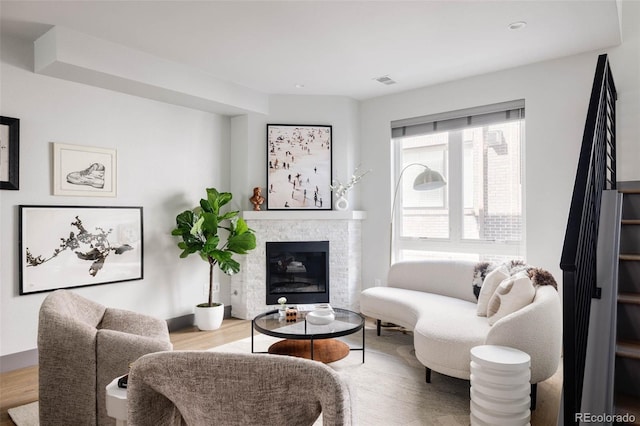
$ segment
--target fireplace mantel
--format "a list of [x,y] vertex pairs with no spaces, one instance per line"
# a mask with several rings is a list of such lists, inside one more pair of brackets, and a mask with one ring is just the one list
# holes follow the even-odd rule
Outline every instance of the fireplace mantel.
[[329,241],[330,245],[329,265],[330,269],[330,303],[337,307],[358,310],[358,301],[361,288],[362,255],[361,246],[361,225],[366,216],[365,211],[311,210],[271,210],[267,211],[243,211],[242,216],[250,228],[255,231],[258,246],[246,255],[237,258],[241,265],[240,272],[231,276],[231,294],[232,316],[245,319],[252,319],[258,314],[275,307],[266,305],[266,256],[265,243],[269,241]]
[[366,212],[362,211],[315,210],[281,210],[253,211],[242,211],[242,217],[246,220],[333,220],[362,220],[366,219]]

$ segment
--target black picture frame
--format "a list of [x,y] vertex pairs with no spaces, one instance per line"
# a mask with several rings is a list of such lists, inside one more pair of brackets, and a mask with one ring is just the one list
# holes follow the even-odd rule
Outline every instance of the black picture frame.
[[19,205],[19,294],[24,295],[51,291],[62,288],[74,288],[143,279],[143,207],[26,205]]
[[267,124],[266,132],[267,166],[267,210],[332,210],[333,201],[330,187],[332,180],[332,139],[333,133],[331,125],[271,124]]
[[20,120],[12,117],[0,116],[0,189],[15,190],[19,190],[19,140]]

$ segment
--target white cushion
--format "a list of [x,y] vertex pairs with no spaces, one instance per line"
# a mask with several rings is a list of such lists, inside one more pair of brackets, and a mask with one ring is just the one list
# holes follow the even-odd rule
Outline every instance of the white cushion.
[[528,305],[533,301],[536,291],[527,273],[523,271],[516,274],[509,278],[502,281],[495,291],[489,302],[487,314],[489,325],[493,325],[498,320]]
[[476,299],[472,291],[469,291],[469,285],[472,281],[475,263],[473,261],[453,260],[423,260],[421,261],[408,261],[398,262],[392,265],[389,271],[387,283],[388,287],[400,288],[443,295],[469,301],[475,303]]
[[502,265],[489,273],[485,278],[481,288],[477,303],[477,316],[487,316],[487,310],[489,302],[495,291],[503,280],[509,277],[509,272],[506,266]]
[[484,344],[487,335],[491,328],[486,318],[475,315],[476,307],[474,303],[451,298],[436,300],[423,310],[414,330],[414,345],[416,357],[421,363],[437,372],[462,379],[468,380],[470,372],[470,351],[473,347]]

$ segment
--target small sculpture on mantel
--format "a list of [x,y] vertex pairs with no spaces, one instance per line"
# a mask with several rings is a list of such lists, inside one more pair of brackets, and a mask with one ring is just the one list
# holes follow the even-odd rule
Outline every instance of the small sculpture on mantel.
[[259,187],[254,187],[253,190],[253,195],[254,196],[250,197],[250,202],[254,205],[253,210],[256,211],[260,211],[261,209],[260,207],[263,203],[265,199],[261,194],[261,188]]

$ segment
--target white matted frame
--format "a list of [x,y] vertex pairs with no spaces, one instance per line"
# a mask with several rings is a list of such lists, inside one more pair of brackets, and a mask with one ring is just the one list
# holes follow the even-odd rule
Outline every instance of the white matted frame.
[[267,124],[267,210],[332,210],[332,196],[330,187],[332,179],[332,125],[307,125]]
[[143,279],[143,207],[108,207],[19,205],[20,295],[50,291],[62,288],[71,288]]
[[117,193],[117,153],[115,149],[74,145],[59,143],[53,143],[53,195],[79,196],[115,197]]

